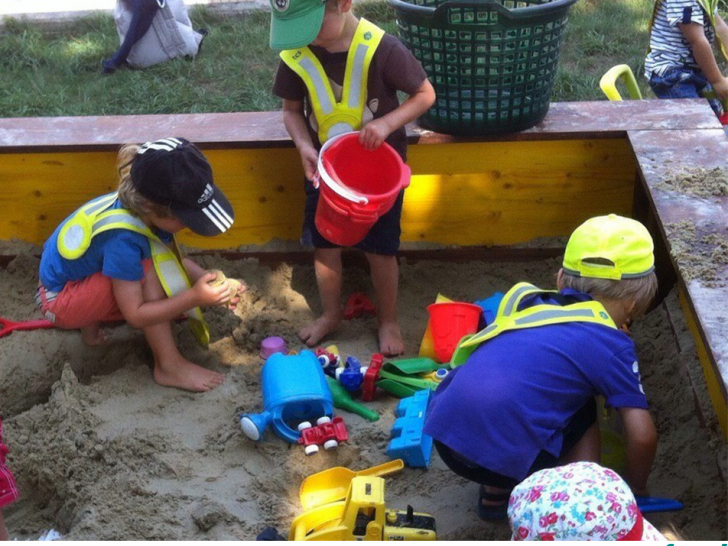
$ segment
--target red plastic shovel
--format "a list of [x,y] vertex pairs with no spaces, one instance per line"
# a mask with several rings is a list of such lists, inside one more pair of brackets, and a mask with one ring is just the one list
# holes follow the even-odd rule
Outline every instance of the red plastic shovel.
[[16,322],[11,321],[4,318],[0,317],[0,338],[8,335],[17,330],[31,330],[55,328],[55,325],[51,322],[47,320],[40,320]]

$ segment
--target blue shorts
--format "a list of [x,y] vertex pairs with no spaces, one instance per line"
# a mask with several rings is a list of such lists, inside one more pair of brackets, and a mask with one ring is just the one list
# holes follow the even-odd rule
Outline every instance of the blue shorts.
[[[660,76],[653,74],[649,81],[650,86],[657,97],[663,99],[702,98],[702,92],[712,90],[712,88],[704,75],[686,67],[682,68],[672,68],[666,71],[664,75]],[[722,114],[722,108],[719,101],[712,99],[708,101],[717,115]]]
[[[584,406],[577,411],[562,431],[563,441],[560,456],[556,457],[543,449],[536,458],[529,470],[528,475],[543,469],[559,466],[562,460],[581,439],[593,424],[597,422],[597,407],[595,398],[591,398]],[[500,474],[478,465],[456,452],[446,445],[434,439],[434,445],[444,463],[454,472],[460,476],[480,484],[505,489],[512,490],[520,481],[516,479]]]
[[[353,247],[365,252],[379,255],[392,256],[396,255],[399,249],[401,230],[400,222],[403,203],[404,191],[402,189],[393,207],[384,215],[380,217],[363,240]],[[319,190],[315,189],[310,181],[304,179],[304,188],[306,196],[303,227],[301,241],[304,246],[320,249],[333,248],[339,248],[339,245],[330,242],[320,234],[315,225],[315,217],[319,196]]]

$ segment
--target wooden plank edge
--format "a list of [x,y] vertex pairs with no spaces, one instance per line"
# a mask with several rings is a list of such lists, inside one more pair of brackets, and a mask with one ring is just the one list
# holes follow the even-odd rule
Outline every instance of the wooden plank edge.
[[691,302],[684,285],[681,281],[678,285],[678,292],[679,300],[685,316],[687,325],[694,339],[710,398],[717,415],[718,420],[725,439],[728,440],[728,405],[725,384],[720,373],[708,352],[706,341],[695,317]]
[[[528,248],[496,247],[460,247],[454,248],[411,250],[401,250],[397,256],[413,263],[419,261],[427,260],[460,263],[475,261],[523,262],[541,260],[563,256],[564,248],[560,247]],[[258,251],[252,252],[233,250],[206,250],[202,251],[192,250],[186,254],[192,256],[218,256],[228,260],[257,259],[261,264],[275,266],[283,263],[300,264],[313,263],[313,251],[301,250],[284,252],[272,251]],[[345,250],[342,256],[344,265],[351,267],[368,266],[364,253],[353,250]],[[0,255],[0,268],[5,268],[16,256],[15,254]]]

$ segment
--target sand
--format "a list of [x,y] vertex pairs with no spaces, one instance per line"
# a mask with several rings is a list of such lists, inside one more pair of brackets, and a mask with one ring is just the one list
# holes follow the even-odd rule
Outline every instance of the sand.
[[697,233],[695,225],[688,221],[665,224],[671,247],[670,252],[680,266],[681,274],[686,282],[696,280],[709,287],[725,286],[725,280],[720,278],[720,274],[728,263],[728,236],[716,233],[701,235]]
[[712,169],[699,168],[670,172],[669,177],[661,181],[660,186],[664,189],[703,198],[723,197],[728,196],[728,175],[720,166]]
[[[300,512],[297,491],[304,476],[338,464],[358,469],[383,462],[396,400],[383,395],[371,406],[383,416],[376,424],[343,412],[351,437],[350,444],[307,458],[300,447],[288,445],[269,433],[263,442],[253,443],[240,432],[237,414],[261,409],[258,344],[265,335],[281,335],[296,349],[295,331],[319,309],[312,266],[263,267],[253,260],[231,262],[213,257],[203,259],[204,265],[244,279],[251,288],[235,314],[218,308],[208,312],[213,341],[208,351],[200,350],[183,324],[175,328],[186,356],[228,375],[223,386],[199,395],[157,386],[150,375],[150,354],[140,333],[125,326],[115,328],[110,345],[89,350],[81,344],[79,333],[54,331],[19,332],[0,340],[0,402],[12,467],[22,492],[20,501],[5,511],[11,537],[32,538],[54,527],[69,539],[253,539],[265,526],[274,526],[286,535],[292,518]],[[683,512],[650,518],[660,527],[671,522],[692,539],[719,540],[726,538],[726,445],[717,434],[714,414],[695,410],[706,405],[705,387],[694,347],[674,294],[634,327],[645,387],[660,433],[659,452],[650,484],[653,495],[678,497],[687,504]],[[425,326],[426,308],[440,290],[456,299],[477,300],[524,278],[545,287],[552,286],[557,260],[523,263],[403,263],[400,308],[403,332],[410,352],[415,352]],[[507,524],[486,524],[475,516],[477,486],[453,475],[434,454],[429,470],[409,469],[387,480],[387,505],[403,509],[409,504],[436,517],[440,539],[503,539],[509,536]],[[22,254],[0,273],[0,315],[16,319],[38,318],[32,302],[38,261],[26,247]],[[346,322],[334,339],[342,352],[366,360],[377,349],[373,318]],[[345,292],[372,291],[365,271],[353,270],[346,272]]]

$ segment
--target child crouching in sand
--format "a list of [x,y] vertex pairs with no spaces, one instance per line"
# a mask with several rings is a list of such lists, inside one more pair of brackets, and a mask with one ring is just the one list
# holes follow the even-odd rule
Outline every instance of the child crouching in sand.
[[564,466],[542,470],[533,474],[514,489],[509,500],[508,517],[512,532],[512,540],[525,541],[647,541],[664,542],[668,539],[643,517],[633,493],[621,477],[612,471],[592,462],[579,462]]
[[505,519],[509,494],[516,485],[534,472],[572,461],[600,461],[600,437],[595,396],[604,395],[607,405],[618,409],[625,431],[627,461],[625,479],[636,494],[647,495],[647,480],[656,451],[657,435],[643,390],[634,342],[619,328],[645,313],[657,290],[654,268],[653,241],[647,229],[635,220],[612,215],[590,219],[575,230],[569,240],[557,282],[559,291],[545,291],[521,282],[506,294],[493,324],[460,345],[460,350],[470,354],[462,365],[454,369],[435,391],[426,416],[424,431],[431,436],[442,459],[454,472],[481,485],[478,512],[481,519]]
[[213,236],[224,232],[233,225],[234,211],[226,198],[213,182],[211,166],[197,147],[182,138],[167,138],[139,145],[128,144],[122,147],[117,158],[119,185],[117,193],[102,196],[86,204],[61,223],[44,245],[41,261],[36,301],[47,319],[64,329],[80,329],[86,345],[99,345],[107,338],[101,327],[104,322],[123,321],[143,330],[154,357],[154,378],[157,384],[201,392],[216,387],[224,381],[224,375],[204,368],[185,359],[176,346],[170,322],[186,314],[197,338],[204,346],[210,339],[199,308],[203,306],[236,305],[243,290],[242,285],[225,283],[212,286],[218,274],[206,271],[188,259],[180,260],[173,235],[186,227],[203,236]]

